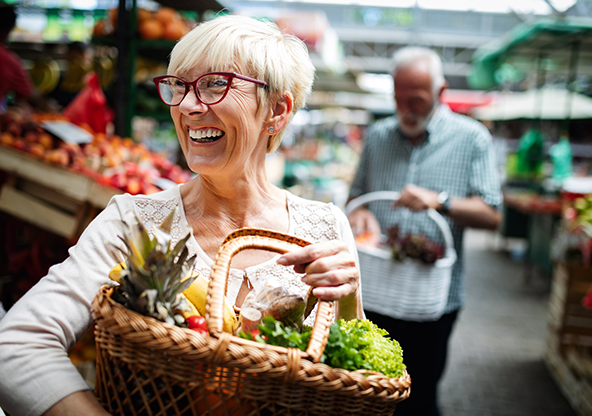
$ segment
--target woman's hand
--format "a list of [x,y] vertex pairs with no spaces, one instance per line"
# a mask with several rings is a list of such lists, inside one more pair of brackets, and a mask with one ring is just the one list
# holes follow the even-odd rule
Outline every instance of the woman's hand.
[[321,300],[338,300],[357,292],[359,281],[359,273],[356,267],[354,257],[350,254],[346,244],[336,240],[311,245],[286,253],[277,260],[278,264],[289,266],[293,265],[296,273],[306,273],[302,280],[314,288],[313,293]]
[[359,274],[354,257],[349,251],[345,243],[336,240],[311,245],[286,253],[278,259],[277,264],[288,266],[292,265],[297,273],[306,273],[302,279],[305,283],[313,287],[313,292],[315,296],[322,300],[330,301],[335,300],[339,301],[339,315],[347,320],[363,314],[359,300]]

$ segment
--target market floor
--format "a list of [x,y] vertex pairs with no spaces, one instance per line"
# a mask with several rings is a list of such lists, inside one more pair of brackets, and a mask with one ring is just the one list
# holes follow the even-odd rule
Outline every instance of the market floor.
[[439,393],[441,408],[443,416],[572,416],[576,415],[549,374],[543,360],[546,336],[547,304],[550,283],[548,278],[535,277],[528,282],[524,280],[524,263],[513,261],[491,232],[468,230],[465,241],[466,279],[466,298],[465,307],[459,316],[450,341],[449,360]]

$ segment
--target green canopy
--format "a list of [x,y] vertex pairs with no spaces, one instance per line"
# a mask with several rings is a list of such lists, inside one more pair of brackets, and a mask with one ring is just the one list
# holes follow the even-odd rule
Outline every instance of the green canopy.
[[541,65],[547,70],[563,71],[566,76],[573,58],[573,51],[577,52],[580,67],[578,73],[582,73],[582,65],[585,71],[592,73],[592,18],[546,18],[520,24],[502,37],[477,49],[473,55],[471,71],[467,78],[469,84],[472,88],[482,90],[490,89],[506,81],[519,81],[524,73],[539,69]]

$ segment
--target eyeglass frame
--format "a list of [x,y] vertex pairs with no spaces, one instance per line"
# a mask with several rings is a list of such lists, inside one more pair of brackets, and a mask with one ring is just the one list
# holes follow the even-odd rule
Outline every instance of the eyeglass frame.
[[[232,72],[212,72],[202,75],[192,82],[187,81],[179,77],[172,75],[165,75],[154,77],[153,81],[156,85],[159,96],[162,102],[169,106],[179,106],[186,97],[192,87],[197,99],[203,104],[208,105],[214,105],[219,103],[225,99],[234,79],[235,78],[255,83],[264,87],[270,87],[266,82]],[[197,82],[204,77],[210,75],[221,75],[228,78],[228,84],[224,93],[220,99],[213,103],[205,103],[201,98],[197,89]],[[182,99],[180,100],[178,104],[168,104],[162,97],[159,87],[159,82],[167,78],[175,78],[182,81],[185,86],[185,92]]]

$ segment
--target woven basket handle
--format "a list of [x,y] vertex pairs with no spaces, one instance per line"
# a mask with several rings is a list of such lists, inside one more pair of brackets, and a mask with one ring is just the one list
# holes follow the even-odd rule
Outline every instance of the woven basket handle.
[[[229,274],[231,260],[234,255],[246,249],[261,249],[282,254],[307,245],[312,244],[299,238],[280,233],[267,230],[252,228],[244,228],[231,233],[224,241],[219,250],[213,265],[208,287],[208,295],[206,303],[206,319],[211,336],[219,337],[222,333],[223,323],[223,305],[225,291]],[[314,362],[319,362],[322,355],[329,335],[330,326],[333,318],[334,301],[319,301],[316,319],[312,330],[310,342],[306,351]]]
[[[436,223],[443,236],[445,244],[445,257],[437,260],[436,264],[440,267],[448,267],[456,262],[457,256],[454,246],[454,242],[450,228],[444,217],[431,207],[427,211],[427,215]],[[350,214],[356,209],[371,202],[383,200],[398,201],[401,193],[393,191],[377,191],[362,195],[350,201],[345,208],[346,215]]]

